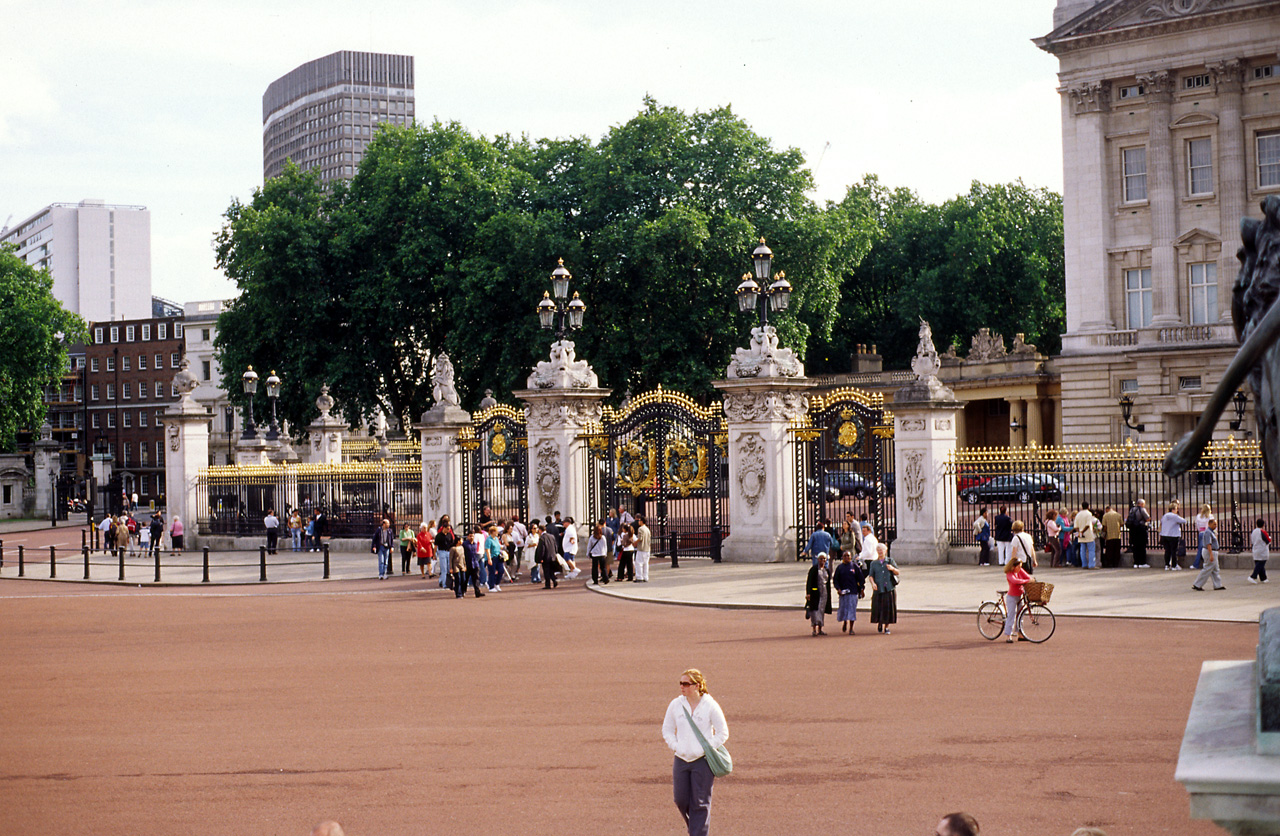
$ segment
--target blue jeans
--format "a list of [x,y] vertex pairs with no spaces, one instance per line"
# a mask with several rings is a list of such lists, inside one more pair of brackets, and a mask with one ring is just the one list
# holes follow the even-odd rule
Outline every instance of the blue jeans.
[[377,549],[379,577],[384,577],[388,574],[390,557],[390,550],[380,545]]
[[1081,557],[1081,567],[1087,569],[1092,569],[1097,567],[1096,559],[1097,541],[1081,541],[1079,545]]
[[291,529],[291,534],[292,550],[296,552],[301,550],[302,534],[301,529]]
[[478,571],[478,581],[481,586],[488,586],[488,568],[483,559],[479,562]]

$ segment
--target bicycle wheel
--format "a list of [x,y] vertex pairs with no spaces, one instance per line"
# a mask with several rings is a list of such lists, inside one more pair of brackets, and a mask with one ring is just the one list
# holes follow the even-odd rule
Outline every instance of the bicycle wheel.
[[993,640],[1000,636],[1004,630],[1005,616],[1003,609],[995,602],[988,601],[981,605],[978,612],[978,628],[981,634],[988,640]]
[[1036,643],[1041,643],[1048,640],[1054,633],[1056,626],[1056,619],[1051,610],[1042,604],[1035,603],[1029,605],[1019,616],[1018,629],[1021,634],[1030,641]]

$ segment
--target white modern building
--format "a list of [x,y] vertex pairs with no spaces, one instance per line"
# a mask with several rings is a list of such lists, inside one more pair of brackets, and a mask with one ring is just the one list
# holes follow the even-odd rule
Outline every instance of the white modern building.
[[48,269],[53,276],[55,297],[67,309],[89,322],[150,318],[152,314],[150,235],[150,212],[145,207],[107,204],[99,199],[86,199],[76,203],[53,203],[13,226],[0,231],[0,242],[16,245],[18,257],[38,269]]
[[[1236,349],[1230,318],[1232,284],[1238,270],[1239,225],[1242,216],[1261,217],[1259,201],[1280,191],[1280,3],[1275,0],[1058,0],[1051,32],[1034,43],[1058,58],[1062,114],[1066,288],[1066,333],[1055,366],[1061,375],[1063,443],[1116,443],[1128,434],[1116,403],[1125,394],[1134,401],[1133,422],[1146,425],[1138,440],[1173,441],[1192,428]],[[1224,415],[1218,436],[1228,433]]]
[[262,100],[264,180],[279,176],[289,158],[304,170],[318,169],[323,181],[351,178],[380,124],[412,125],[414,117],[414,60],[412,56],[346,51],[339,51],[299,66],[269,85]]

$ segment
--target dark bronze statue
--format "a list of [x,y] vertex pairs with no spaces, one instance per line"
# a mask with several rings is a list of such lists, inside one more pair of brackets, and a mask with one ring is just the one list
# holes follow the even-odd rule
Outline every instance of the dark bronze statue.
[[1236,253],[1242,265],[1233,287],[1232,316],[1236,336],[1241,344],[1195,428],[1166,455],[1163,470],[1170,477],[1179,476],[1194,466],[1211,438],[1214,427],[1238,388],[1247,379],[1253,392],[1263,458],[1268,478],[1279,487],[1275,477],[1280,473],[1280,438],[1277,426],[1280,390],[1280,291],[1280,197],[1268,196],[1261,204],[1264,220],[1246,218],[1241,221],[1242,246]]

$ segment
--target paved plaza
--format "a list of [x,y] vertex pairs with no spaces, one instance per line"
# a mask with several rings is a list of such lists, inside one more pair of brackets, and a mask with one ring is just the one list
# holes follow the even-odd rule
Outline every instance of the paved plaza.
[[[969,566],[906,567],[901,617],[891,636],[877,635],[862,616],[856,634],[811,638],[797,607],[807,563],[755,566],[685,560],[678,570],[655,561],[651,583],[592,587],[585,577],[550,592],[524,584],[463,601],[411,577],[378,582],[367,555],[334,551],[333,580],[284,582],[288,568],[271,566],[272,583],[257,582],[257,567],[222,566],[220,573],[244,572],[242,582],[205,585],[17,580],[9,558],[0,576],[0,754],[0,800],[9,833],[38,834],[79,832],[304,834],[321,818],[338,818],[352,834],[622,834],[683,832],[670,799],[670,759],[657,728],[681,669],[699,666],[728,714],[736,772],[716,784],[711,831],[717,834],[791,834],[813,817],[842,832],[895,836],[928,833],[943,811],[969,809],[991,834],[1065,835],[1084,823],[1102,826],[1110,836],[1210,836],[1215,827],[1189,818],[1187,796],[1172,774],[1202,661],[1253,657],[1257,612],[1275,601],[1273,585],[1251,586],[1229,572],[1226,592],[1191,593],[1189,572],[1050,570],[1059,630],[1046,645],[988,643],[977,634],[972,610],[1000,584],[999,570]],[[4,533],[7,556],[15,538],[79,540],[77,529]]]

